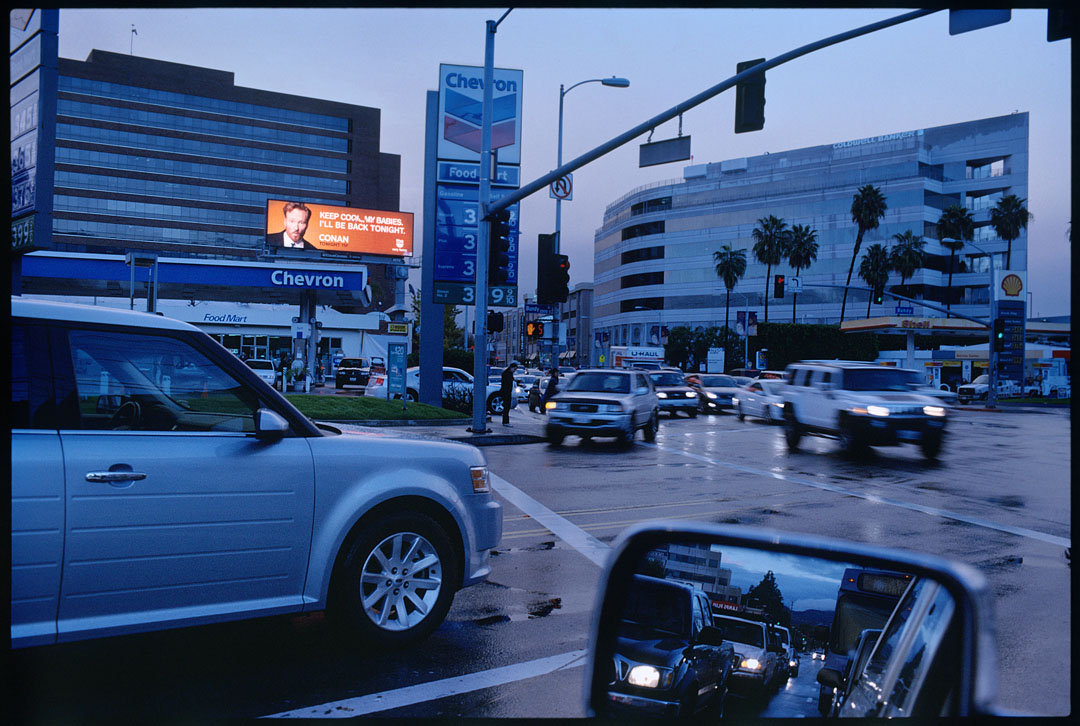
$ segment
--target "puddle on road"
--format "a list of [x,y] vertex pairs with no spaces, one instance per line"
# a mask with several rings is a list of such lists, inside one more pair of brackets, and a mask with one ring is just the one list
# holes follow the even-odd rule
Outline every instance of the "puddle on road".
[[1004,495],[1006,496],[994,497],[990,497],[986,499],[989,503],[1011,508],[1021,508],[1025,506],[1025,502],[1023,498],[1013,495]]

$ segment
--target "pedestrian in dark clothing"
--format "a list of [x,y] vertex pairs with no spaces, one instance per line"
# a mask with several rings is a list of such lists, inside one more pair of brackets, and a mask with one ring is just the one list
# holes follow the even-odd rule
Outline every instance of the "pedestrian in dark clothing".
[[509,419],[509,414],[511,406],[513,389],[515,384],[514,379],[514,373],[517,366],[516,362],[511,362],[504,370],[501,375],[500,398],[501,396],[503,404],[502,419],[502,424],[506,426],[511,426]]
[[546,385],[540,407],[540,413],[546,416],[546,404],[558,391],[558,384],[560,375],[557,368],[551,368],[550,375]]

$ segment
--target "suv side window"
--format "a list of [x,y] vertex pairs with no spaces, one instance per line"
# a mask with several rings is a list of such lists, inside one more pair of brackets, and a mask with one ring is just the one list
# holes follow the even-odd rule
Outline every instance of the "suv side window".
[[203,431],[254,432],[254,413],[259,407],[258,395],[232,377],[215,362],[180,338],[146,332],[121,332],[71,329],[68,335],[78,403],[80,428],[86,430]]
[[809,385],[810,373],[810,369],[799,368],[795,368],[792,375],[791,385],[796,386],[802,386],[804,387]]
[[691,599],[692,603],[692,636],[696,636],[701,630],[705,623],[700,600],[695,592]]

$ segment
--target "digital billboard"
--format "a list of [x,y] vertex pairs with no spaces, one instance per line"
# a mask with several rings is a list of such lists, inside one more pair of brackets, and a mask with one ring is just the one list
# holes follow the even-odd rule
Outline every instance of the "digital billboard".
[[284,249],[342,253],[388,255],[398,257],[413,255],[413,213],[375,210],[271,199],[267,201],[266,232],[266,245],[269,252]]

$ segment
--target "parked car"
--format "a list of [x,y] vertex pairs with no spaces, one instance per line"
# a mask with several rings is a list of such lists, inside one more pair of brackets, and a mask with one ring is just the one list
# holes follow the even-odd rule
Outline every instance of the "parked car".
[[732,672],[730,680],[732,691],[747,697],[762,697],[775,687],[780,676],[780,660],[782,656],[776,640],[765,623],[727,615],[714,615],[714,624],[723,631],[724,640],[733,642],[737,664]]
[[775,379],[760,379],[751,381],[741,388],[734,398],[735,409],[740,421],[745,420],[746,415],[761,418],[770,423],[778,423],[782,421],[783,409],[783,400],[781,394],[783,382]]
[[733,377],[721,374],[691,374],[686,376],[687,383],[698,393],[699,412],[704,413],[715,413],[733,410],[734,404],[733,399],[740,390],[738,385]]
[[548,442],[554,446],[560,445],[567,435],[574,434],[586,439],[596,436],[615,436],[625,445],[632,444],[637,430],[642,430],[646,441],[655,441],[659,426],[659,410],[657,396],[645,372],[627,370],[605,369],[586,369],[577,373],[547,404],[548,419],[545,432]]
[[263,380],[266,381],[269,385],[273,386],[278,382],[279,378],[275,363],[271,360],[267,359],[249,359],[244,362]]
[[458,589],[484,581],[490,572],[489,555],[501,538],[502,509],[490,490],[486,460],[476,447],[313,422],[212,337],[187,323],[149,313],[12,298],[9,325],[12,355],[11,456],[11,578],[10,643],[22,647],[280,614],[322,611],[375,647],[399,646],[423,639],[442,622]]
[[652,382],[659,404],[660,411],[668,413],[673,418],[677,412],[683,412],[692,418],[697,416],[698,410],[698,393],[687,384],[682,374],[674,371],[657,371],[648,373],[649,378]]
[[728,678],[735,664],[734,648],[714,626],[708,598],[703,591],[682,583],[643,575],[635,575],[620,625],[607,695],[613,711],[640,716],[645,715],[687,718],[705,709],[721,715],[728,690]]
[[783,674],[783,678],[786,679],[798,674],[798,660],[789,629],[783,626],[774,626],[773,630],[784,651],[780,660],[780,669]]
[[[957,390],[957,396],[960,404],[966,404],[974,400],[988,400],[990,378],[988,374],[982,374],[974,379],[971,383],[960,385]],[[1015,380],[997,380],[996,397],[1001,398],[1020,396],[1020,388]]]
[[[462,369],[451,367],[443,367],[442,396],[458,396],[471,400],[473,389],[473,376]],[[489,413],[501,414],[503,409],[503,401],[500,395],[501,381],[493,383],[489,381],[486,386],[487,403],[486,409]],[[387,375],[383,373],[373,373],[363,395],[387,399]],[[407,368],[406,375],[406,391],[404,398],[408,401],[418,401],[420,388],[419,366]],[[518,403],[518,393],[516,387],[511,399],[511,408],[516,407]],[[401,395],[395,393],[391,398],[400,399]]]
[[351,386],[365,387],[368,383],[371,367],[370,361],[366,358],[357,357],[353,358],[342,358],[335,370],[335,389],[341,389]]

